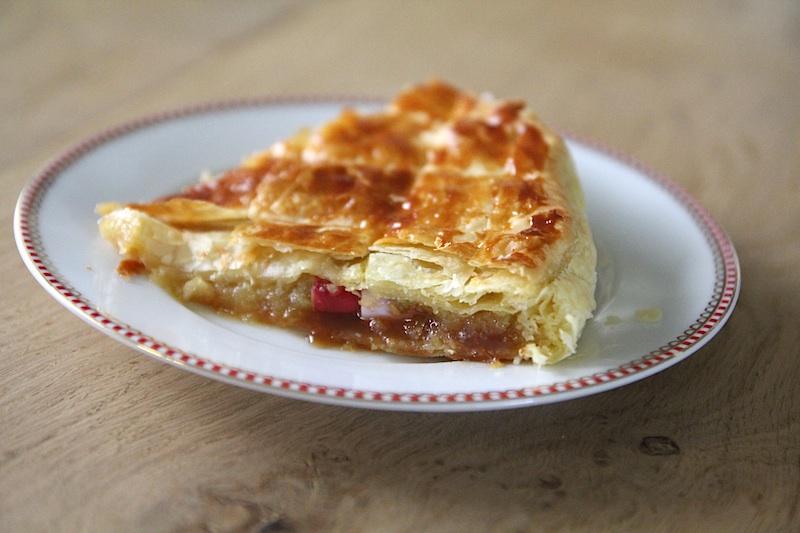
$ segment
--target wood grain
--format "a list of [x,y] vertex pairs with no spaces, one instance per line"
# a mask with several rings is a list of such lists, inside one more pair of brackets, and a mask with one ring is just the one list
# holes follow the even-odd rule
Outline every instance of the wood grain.
[[[363,2],[74,2],[67,0],[0,3],[0,165],[1,283],[0,332],[0,531],[671,531],[790,531],[800,529],[800,186],[800,3],[779,1],[571,2]],[[274,94],[358,94],[387,97],[404,83],[436,76],[467,87],[528,100],[547,121],[628,153],[680,183],[726,227],[740,254],[744,281],[738,307],[724,330],[699,353],[663,373],[623,388],[571,402],[502,412],[458,414],[389,413],[327,406],[274,397],[210,381],[144,357],[98,333],[57,305],[33,280],[18,257],[10,230],[16,196],[27,178],[60,151],[99,130],[143,114],[202,101]]]

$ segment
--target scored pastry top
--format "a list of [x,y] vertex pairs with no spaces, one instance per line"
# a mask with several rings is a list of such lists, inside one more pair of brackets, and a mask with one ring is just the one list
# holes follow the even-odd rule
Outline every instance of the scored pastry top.
[[[571,237],[570,202],[562,183],[554,183],[552,174],[566,170],[559,167],[565,151],[560,137],[545,127],[522,103],[466,93],[438,80],[402,91],[384,110],[367,114],[345,108],[338,117],[315,129],[305,130],[245,160],[241,166],[185,190],[165,202],[138,207],[177,227],[202,228],[230,222],[243,238],[334,254],[340,257],[362,257],[376,246],[418,246],[456,255],[472,265],[536,267],[545,255],[542,248]],[[198,212],[196,201],[210,202],[223,209],[207,208]]]

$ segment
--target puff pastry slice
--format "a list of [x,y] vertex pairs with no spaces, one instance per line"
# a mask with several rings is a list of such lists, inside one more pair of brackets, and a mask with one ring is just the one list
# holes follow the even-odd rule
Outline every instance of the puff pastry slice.
[[367,113],[348,108],[330,122],[304,130],[243,161],[240,166],[190,186],[170,197],[140,204],[99,204],[99,232],[119,250],[121,275],[147,275],[181,301],[197,303],[236,317],[304,331],[313,344],[462,360],[554,363],[574,353],[579,337],[594,308],[596,251],[584,211],[584,199],[571,157],[561,137],[543,124],[522,102],[469,93],[438,80],[404,89],[382,111]]

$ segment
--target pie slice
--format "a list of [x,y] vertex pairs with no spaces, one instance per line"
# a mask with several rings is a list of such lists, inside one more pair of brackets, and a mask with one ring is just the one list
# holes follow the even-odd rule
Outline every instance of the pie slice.
[[203,180],[170,197],[143,204],[99,204],[99,232],[116,247],[121,257],[118,272],[123,275],[146,275],[181,301],[201,304],[235,317],[305,331],[311,344],[462,360],[552,363],[571,355],[594,306],[596,252],[584,211],[584,202],[576,172],[564,142],[520,102],[467,93],[443,82],[435,81],[405,89],[381,111],[367,114],[348,108],[332,121],[283,140],[221,175]]

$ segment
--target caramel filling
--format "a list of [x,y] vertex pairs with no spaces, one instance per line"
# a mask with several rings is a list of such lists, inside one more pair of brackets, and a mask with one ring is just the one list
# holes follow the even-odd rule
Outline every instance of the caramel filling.
[[242,285],[239,279],[227,284],[224,279],[216,279],[213,285],[201,278],[189,278],[175,271],[153,272],[153,279],[182,300],[202,304],[222,313],[261,323],[292,328],[305,332],[310,343],[319,346],[383,351],[405,355],[429,357],[434,352],[451,359],[487,362],[514,359],[525,342],[514,317],[483,311],[468,315],[436,312],[416,304],[391,303],[391,311],[377,316],[362,316],[361,312],[338,312],[316,311],[312,302],[314,291],[314,278],[306,274],[292,284],[279,284],[269,280],[260,280],[254,285]]

